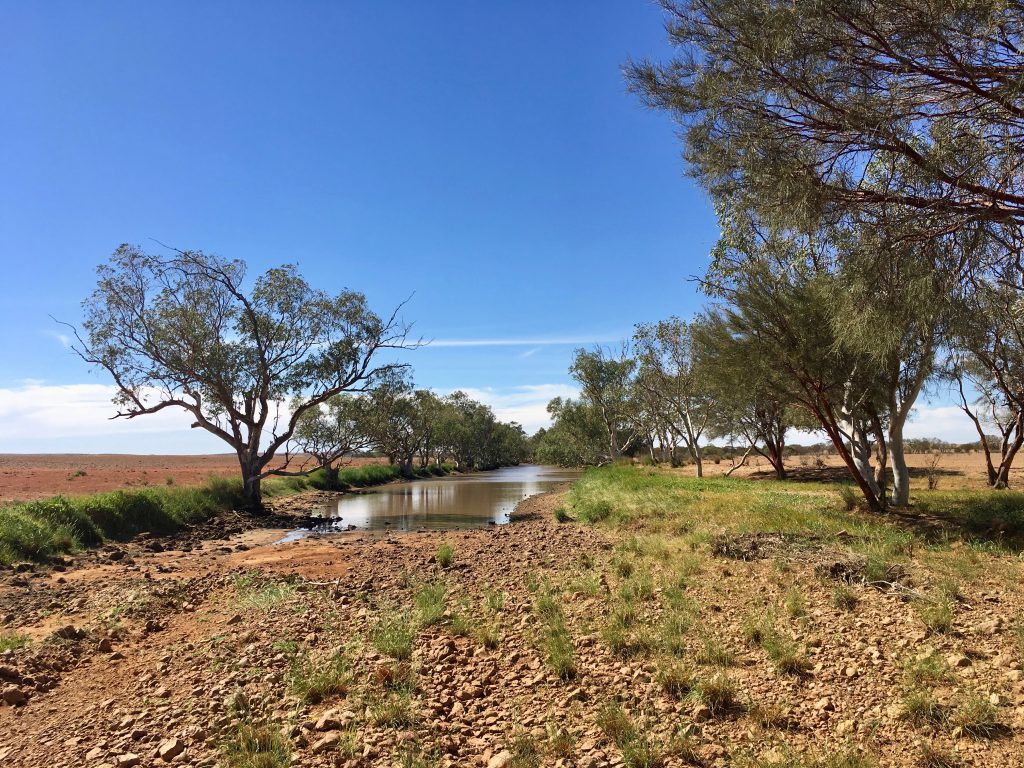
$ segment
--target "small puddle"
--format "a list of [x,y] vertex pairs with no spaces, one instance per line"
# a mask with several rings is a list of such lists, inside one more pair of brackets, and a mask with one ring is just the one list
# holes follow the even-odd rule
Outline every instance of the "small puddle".
[[341,496],[335,502],[310,511],[310,516],[322,521],[311,526],[294,530],[278,543],[285,543],[310,535],[336,533],[353,530],[387,531],[452,530],[500,525],[509,522],[513,510],[522,500],[579,477],[580,472],[548,466],[525,465],[453,477],[420,480],[383,486],[379,488]]

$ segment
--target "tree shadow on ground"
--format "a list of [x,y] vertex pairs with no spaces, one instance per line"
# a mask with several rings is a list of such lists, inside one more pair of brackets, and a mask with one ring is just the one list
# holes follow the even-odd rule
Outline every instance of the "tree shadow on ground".
[[[958,541],[975,546],[985,546],[1018,554],[1024,551],[1024,493],[1010,490],[975,489],[939,491],[927,498],[916,497],[909,508],[889,509],[881,514],[881,518],[914,534],[928,544],[945,544]],[[795,467],[788,471],[787,481],[829,485],[852,485],[846,467]],[[909,470],[911,478],[924,478],[929,476],[950,477],[963,476],[959,471],[916,467]],[[748,476],[754,480],[775,480],[775,474],[770,471],[758,471]],[[888,482],[893,482],[889,471]]]

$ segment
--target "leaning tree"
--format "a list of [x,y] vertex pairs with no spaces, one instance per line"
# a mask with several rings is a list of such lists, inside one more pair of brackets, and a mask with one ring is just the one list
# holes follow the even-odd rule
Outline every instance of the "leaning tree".
[[383,350],[406,348],[407,325],[397,320],[397,310],[385,321],[368,308],[363,294],[346,290],[332,296],[309,285],[293,264],[270,269],[247,285],[245,263],[201,252],[175,250],[167,255],[149,254],[134,246],[122,245],[98,271],[98,286],[84,302],[84,335],[77,334],[75,350],[84,360],[107,371],[117,386],[115,418],[132,418],[178,408],[191,414],[194,428],[202,428],[230,445],[237,455],[242,475],[244,505],[253,512],[262,509],[261,480],[284,469],[272,466],[275,455],[288,443],[305,414],[343,392],[365,391],[375,379],[401,364],[380,359]]

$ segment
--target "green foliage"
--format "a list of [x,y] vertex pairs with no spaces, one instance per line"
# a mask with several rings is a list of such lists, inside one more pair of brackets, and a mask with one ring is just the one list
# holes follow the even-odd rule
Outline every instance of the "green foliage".
[[[81,547],[96,546],[108,540],[125,540],[144,532],[162,535],[173,533],[188,525],[208,519],[219,513],[240,506],[243,502],[240,480],[212,477],[205,485],[194,487],[155,487],[138,490],[122,490],[77,497],[56,497],[0,507],[0,563],[9,563],[18,559],[40,560]],[[265,495],[272,496],[304,489],[309,486],[301,477],[265,482]]]
[[[300,417],[305,409],[317,408],[332,396],[356,389],[401,367],[379,363],[375,359],[381,348],[400,345],[405,329],[370,312],[363,294],[345,290],[333,296],[308,284],[292,263],[270,269],[248,282],[245,263],[193,250],[151,254],[125,243],[97,271],[97,287],[83,303],[85,332],[77,350],[87,362],[107,372],[118,383],[117,412],[131,417],[154,413],[166,406],[186,409],[192,419],[228,443],[242,460],[244,506],[261,507],[260,472],[293,434],[294,422],[275,418],[281,400],[290,399],[292,411]],[[140,390],[156,393],[155,398],[140,399]],[[273,439],[263,439],[273,424]],[[253,456],[248,446],[261,446]]]
[[435,560],[440,567],[444,569],[448,569],[453,565],[455,558],[455,550],[449,543],[443,542],[439,547],[435,555]]
[[0,633],[0,652],[11,650],[15,650],[27,646],[30,642],[30,638],[26,635],[5,631]]
[[271,724],[254,724],[243,722],[238,725],[222,743],[220,751],[225,768],[287,768],[291,763],[291,746],[278,728]]
[[337,653],[327,660],[317,659],[306,656],[296,658],[293,662],[288,681],[289,689],[307,704],[317,704],[331,697],[344,694],[351,683],[351,675],[348,662],[342,653]]
[[446,586],[443,581],[439,580],[423,584],[414,595],[413,600],[416,607],[418,621],[421,626],[426,627],[437,623],[442,619],[445,609]]
[[533,459],[540,463],[574,467],[597,464],[607,451],[607,433],[597,409],[588,403],[568,399],[556,398],[548,403],[547,410],[553,422],[551,427],[541,431],[534,437]]
[[397,614],[390,614],[381,617],[370,631],[370,640],[377,651],[398,660],[408,660],[411,656],[416,633],[413,625],[408,616]]

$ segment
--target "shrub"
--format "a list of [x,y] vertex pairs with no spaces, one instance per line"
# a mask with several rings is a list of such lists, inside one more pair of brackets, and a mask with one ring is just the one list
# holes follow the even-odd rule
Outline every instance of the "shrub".
[[557,522],[562,523],[570,522],[572,519],[566,510],[564,506],[560,506],[554,509],[554,517]]

